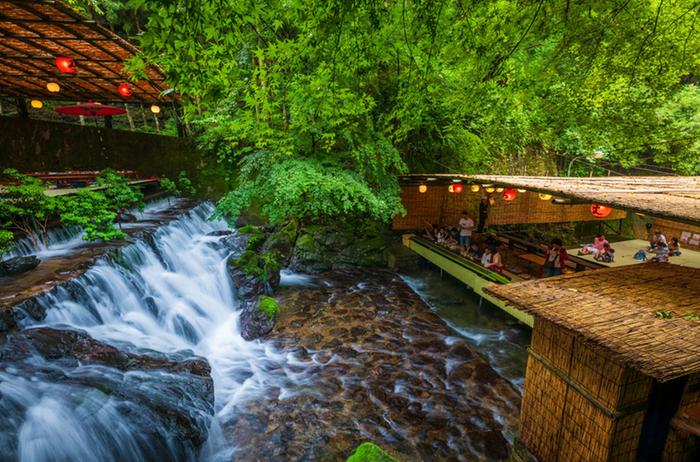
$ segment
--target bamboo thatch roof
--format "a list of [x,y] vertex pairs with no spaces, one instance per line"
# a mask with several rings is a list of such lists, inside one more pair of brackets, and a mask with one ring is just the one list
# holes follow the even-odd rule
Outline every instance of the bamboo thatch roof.
[[[700,270],[666,263],[649,263],[569,274],[558,277],[501,285],[488,285],[485,291],[512,304],[517,308],[547,320],[573,333],[622,364],[637,370],[662,382],[686,375],[700,372],[700,321],[694,316],[700,316]],[[672,313],[670,318],[659,317],[656,313]]]
[[583,178],[573,177],[498,176],[493,175],[425,174],[423,175],[408,175],[401,177],[403,181],[414,182],[433,178],[440,181],[462,180],[466,182],[489,183],[505,187],[521,188],[589,202],[602,204],[617,208],[644,213],[673,220],[696,224],[700,222],[700,177],[668,176],[643,177],[633,176]]
[[[160,94],[167,89],[162,71],[155,66],[148,66],[145,71],[147,78],[133,81],[124,70],[124,63],[139,53],[133,45],[94,21],[83,18],[65,3],[55,0],[0,0],[0,93],[20,97],[24,96],[65,101],[77,100],[136,102],[153,102],[166,99]],[[77,65],[75,74],[61,74],[53,63],[58,56],[71,57]],[[129,84],[133,94],[129,97],[121,96],[117,90],[120,84]],[[61,92],[51,93],[46,87],[49,82],[60,83]]]

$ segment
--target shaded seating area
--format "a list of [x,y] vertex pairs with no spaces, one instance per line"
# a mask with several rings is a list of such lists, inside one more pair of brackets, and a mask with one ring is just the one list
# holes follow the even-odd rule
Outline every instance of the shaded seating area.
[[698,411],[700,394],[700,269],[660,263],[619,267],[565,275],[554,278],[485,287],[484,291],[535,317],[534,326],[521,411],[519,437],[523,445],[540,460],[602,461],[607,460],[694,460],[700,449]]

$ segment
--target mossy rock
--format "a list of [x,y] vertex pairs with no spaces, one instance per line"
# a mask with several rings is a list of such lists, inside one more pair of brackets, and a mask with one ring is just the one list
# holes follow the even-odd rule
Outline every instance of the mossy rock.
[[347,460],[346,462],[399,462],[395,459],[378,446],[370,442],[364,442],[357,447]]
[[259,303],[259,307],[261,311],[267,315],[270,319],[274,319],[278,315],[279,311],[279,306],[276,300],[272,297],[266,296],[261,296]]

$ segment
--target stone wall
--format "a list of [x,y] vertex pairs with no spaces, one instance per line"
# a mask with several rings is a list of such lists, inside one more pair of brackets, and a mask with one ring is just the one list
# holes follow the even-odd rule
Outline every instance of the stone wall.
[[186,171],[202,192],[213,196],[224,188],[221,168],[216,167],[216,160],[197,151],[191,140],[173,137],[90,126],[85,126],[0,116],[0,169],[14,168],[22,172],[44,171],[91,170],[111,168],[137,171],[142,177],[165,176],[173,178],[181,171]]

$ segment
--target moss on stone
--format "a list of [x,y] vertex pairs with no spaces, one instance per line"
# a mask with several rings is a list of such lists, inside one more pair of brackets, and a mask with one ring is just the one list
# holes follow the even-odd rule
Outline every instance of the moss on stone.
[[279,305],[273,297],[265,296],[261,296],[259,303],[260,310],[265,313],[271,319],[278,315],[279,309]]
[[249,276],[254,276],[260,278],[262,277],[264,272],[262,268],[258,265],[258,256],[256,252],[252,250],[247,250],[242,253],[240,257],[232,261],[232,263],[240,268],[243,272],[245,274]]
[[346,462],[399,462],[392,457],[378,446],[370,442],[364,442],[357,447],[347,460]]
[[262,230],[258,227],[253,225],[246,225],[239,228],[238,229],[239,233],[244,234],[262,234]]

